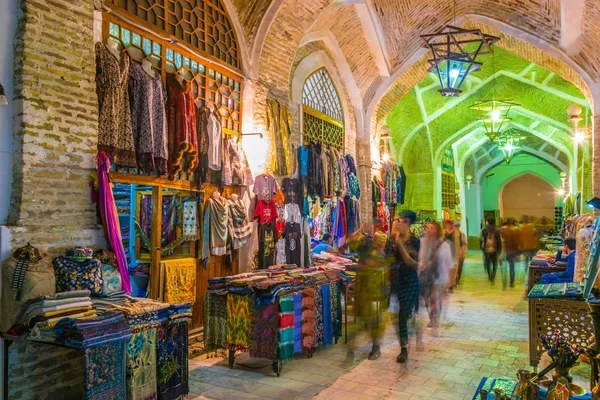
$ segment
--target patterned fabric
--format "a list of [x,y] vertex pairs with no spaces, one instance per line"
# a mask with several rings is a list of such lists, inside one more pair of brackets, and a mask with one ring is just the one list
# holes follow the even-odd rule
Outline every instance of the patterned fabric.
[[109,295],[113,293],[122,291],[122,281],[121,276],[119,270],[111,265],[107,264],[101,264],[101,273],[103,284],[102,295]]
[[360,187],[358,179],[354,174],[349,174],[348,176],[348,180],[350,192],[350,195],[356,197],[356,199],[360,199],[361,191],[360,192]]
[[197,205],[196,201],[187,201],[183,203],[183,236],[186,241],[195,241],[199,239],[198,228],[198,219],[197,221],[198,213]]
[[96,90],[99,105],[98,128],[98,151],[105,151],[111,161],[118,165],[130,167],[136,167],[136,159],[129,102],[128,85],[130,59],[127,54],[122,54],[118,61],[102,42],[97,42],[95,46],[96,58]]
[[294,310],[294,352],[297,353],[302,352],[302,293],[298,292],[293,294]]
[[88,348],[84,350],[84,399],[89,400],[122,399],[126,399],[126,377],[125,360],[126,356],[125,347],[125,341],[123,340]]
[[273,155],[272,160],[273,172],[278,175],[289,175],[291,172],[291,165],[288,140],[291,132],[291,125],[292,119],[286,107],[281,105],[275,100],[267,99],[267,130],[271,133],[274,145],[272,151]]
[[157,362],[156,358],[157,336],[157,329],[153,328],[138,332],[132,335],[127,344],[127,398],[130,400],[145,400],[156,399],[157,395]]
[[160,175],[165,175],[167,171],[168,152],[167,137],[167,125],[165,104],[167,99],[160,72],[153,71],[154,76],[150,76],[140,64],[131,65],[130,78],[131,110],[133,133],[139,168],[148,173],[158,171]]
[[208,352],[215,351],[219,349],[226,349],[227,343],[227,293],[223,294],[207,292],[205,296],[204,307],[204,335],[206,351]]
[[333,331],[332,320],[333,316],[331,298],[330,289],[329,285],[322,285],[320,288],[322,292],[323,312],[323,347],[333,344]]
[[315,347],[315,288],[307,288],[302,293],[302,348],[309,350]]
[[341,336],[341,314],[340,310],[341,304],[340,297],[339,282],[329,284],[331,304],[332,316],[332,334],[335,339]]
[[323,307],[323,298],[322,294],[321,287],[317,287],[314,294],[314,313],[315,321],[314,344],[315,347],[322,345],[324,341],[324,330]]
[[228,229],[233,241],[233,245],[234,249],[237,249],[247,242],[248,238],[252,232],[252,227],[249,223],[247,217],[246,207],[243,201],[239,197],[235,199],[232,198],[228,200],[229,211]]
[[162,261],[160,266],[161,274],[164,278],[164,285],[162,291],[164,302],[172,303],[189,302],[194,304],[196,296],[196,259],[190,258],[180,259]]
[[242,146],[239,146],[235,140],[228,138],[224,140],[223,153],[223,185],[230,186],[249,186],[253,185],[254,181],[251,170]]
[[251,297],[248,295],[241,295],[230,293],[227,298],[227,343],[229,347],[242,350],[248,348],[250,344],[250,330],[251,322],[250,305]]
[[101,270],[101,264],[99,260],[95,259],[79,262],[72,261],[64,257],[58,257],[53,260],[56,282],[56,292],[64,292],[78,290],[89,290],[93,294],[101,295],[103,288],[103,282]]
[[279,301],[280,305],[279,320],[279,342],[278,346],[279,350],[278,358],[282,361],[288,360],[294,357],[294,302],[293,295],[282,296]]
[[277,304],[258,305],[255,317],[252,322],[251,337],[250,356],[256,358],[265,358],[273,361],[277,361],[278,338],[279,324],[279,314],[277,308]]
[[176,323],[172,323],[160,325],[157,332],[158,338],[157,360],[158,380],[158,399],[163,400],[179,399],[183,396],[188,394],[188,322]]

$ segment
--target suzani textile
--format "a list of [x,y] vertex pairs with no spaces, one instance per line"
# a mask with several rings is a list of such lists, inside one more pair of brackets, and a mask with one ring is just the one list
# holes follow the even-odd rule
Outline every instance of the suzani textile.
[[188,323],[172,323],[160,325],[157,331],[158,339],[157,361],[158,373],[158,399],[163,400],[174,400],[188,394]]
[[227,293],[223,294],[207,292],[205,296],[204,309],[205,316],[204,317],[205,324],[204,329],[205,343],[206,351],[209,352],[220,350],[225,350],[227,345]]
[[229,293],[227,300],[227,345],[236,349],[247,349],[250,345],[250,338],[251,316],[250,312],[251,302],[251,297],[248,295],[240,295]]
[[157,330],[153,328],[138,332],[132,335],[127,344],[127,395],[128,400],[149,400],[157,398],[157,364],[156,357],[157,335]]
[[161,275],[164,276],[164,289],[163,294],[165,302],[173,303],[188,302],[194,304],[196,295],[196,260],[192,258],[169,260],[161,262]]
[[84,400],[91,400],[120,399],[126,399],[125,340],[103,344],[98,346],[85,349],[84,352],[85,372],[84,377]]

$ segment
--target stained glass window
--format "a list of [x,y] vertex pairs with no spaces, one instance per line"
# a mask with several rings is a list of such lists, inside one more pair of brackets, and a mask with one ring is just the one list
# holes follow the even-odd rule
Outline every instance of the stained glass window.
[[344,134],[343,113],[339,96],[337,91],[329,74],[325,68],[321,68],[312,73],[306,80],[303,89],[302,97],[303,107],[303,135],[306,141],[313,141],[329,145],[340,148],[344,147]]

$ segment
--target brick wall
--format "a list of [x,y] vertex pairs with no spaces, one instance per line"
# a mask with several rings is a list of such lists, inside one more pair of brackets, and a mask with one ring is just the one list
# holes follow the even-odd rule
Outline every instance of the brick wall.
[[22,0],[20,6],[23,12],[19,24],[15,47],[14,105],[14,137],[16,150],[13,166],[13,187],[8,224],[13,236],[13,246],[20,246],[28,241],[53,253],[57,253],[74,244],[95,244],[102,232],[96,224],[95,206],[90,201],[89,179],[94,167],[97,139],[97,101],[95,91],[95,61],[93,49],[93,6],[90,0],[55,0],[43,2],[31,0]]

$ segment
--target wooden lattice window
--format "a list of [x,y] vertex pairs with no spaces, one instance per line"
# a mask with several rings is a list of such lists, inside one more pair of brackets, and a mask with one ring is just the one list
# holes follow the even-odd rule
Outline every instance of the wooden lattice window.
[[214,105],[221,116],[222,127],[236,133],[241,133],[241,115],[242,111],[241,94],[242,89],[241,78],[214,65],[207,66],[205,62],[182,49],[176,44],[169,43],[140,30],[110,15],[106,15],[107,27],[106,37],[110,37],[120,42],[123,47],[134,61],[140,62],[144,59],[149,59],[155,68],[160,71],[165,80],[166,74],[179,72],[191,83],[193,96],[199,106],[204,106],[210,103]]
[[105,2],[117,12],[122,12],[153,29],[166,33],[173,41],[183,43],[200,52],[221,61],[238,69],[242,68],[240,62],[239,49],[232,23],[221,0],[105,0]]
[[446,209],[451,210],[455,209],[456,205],[455,182],[455,177],[453,173],[449,173],[445,171],[442,171],[442,204],[442,208]]
[[339,96],[331,77],[324,67],[317,70],[307,77],[303,87],[302,99],[303,105],[303,134],[305,141],[313,141],[340,148],[344,148],[344,132],[343,113]]

